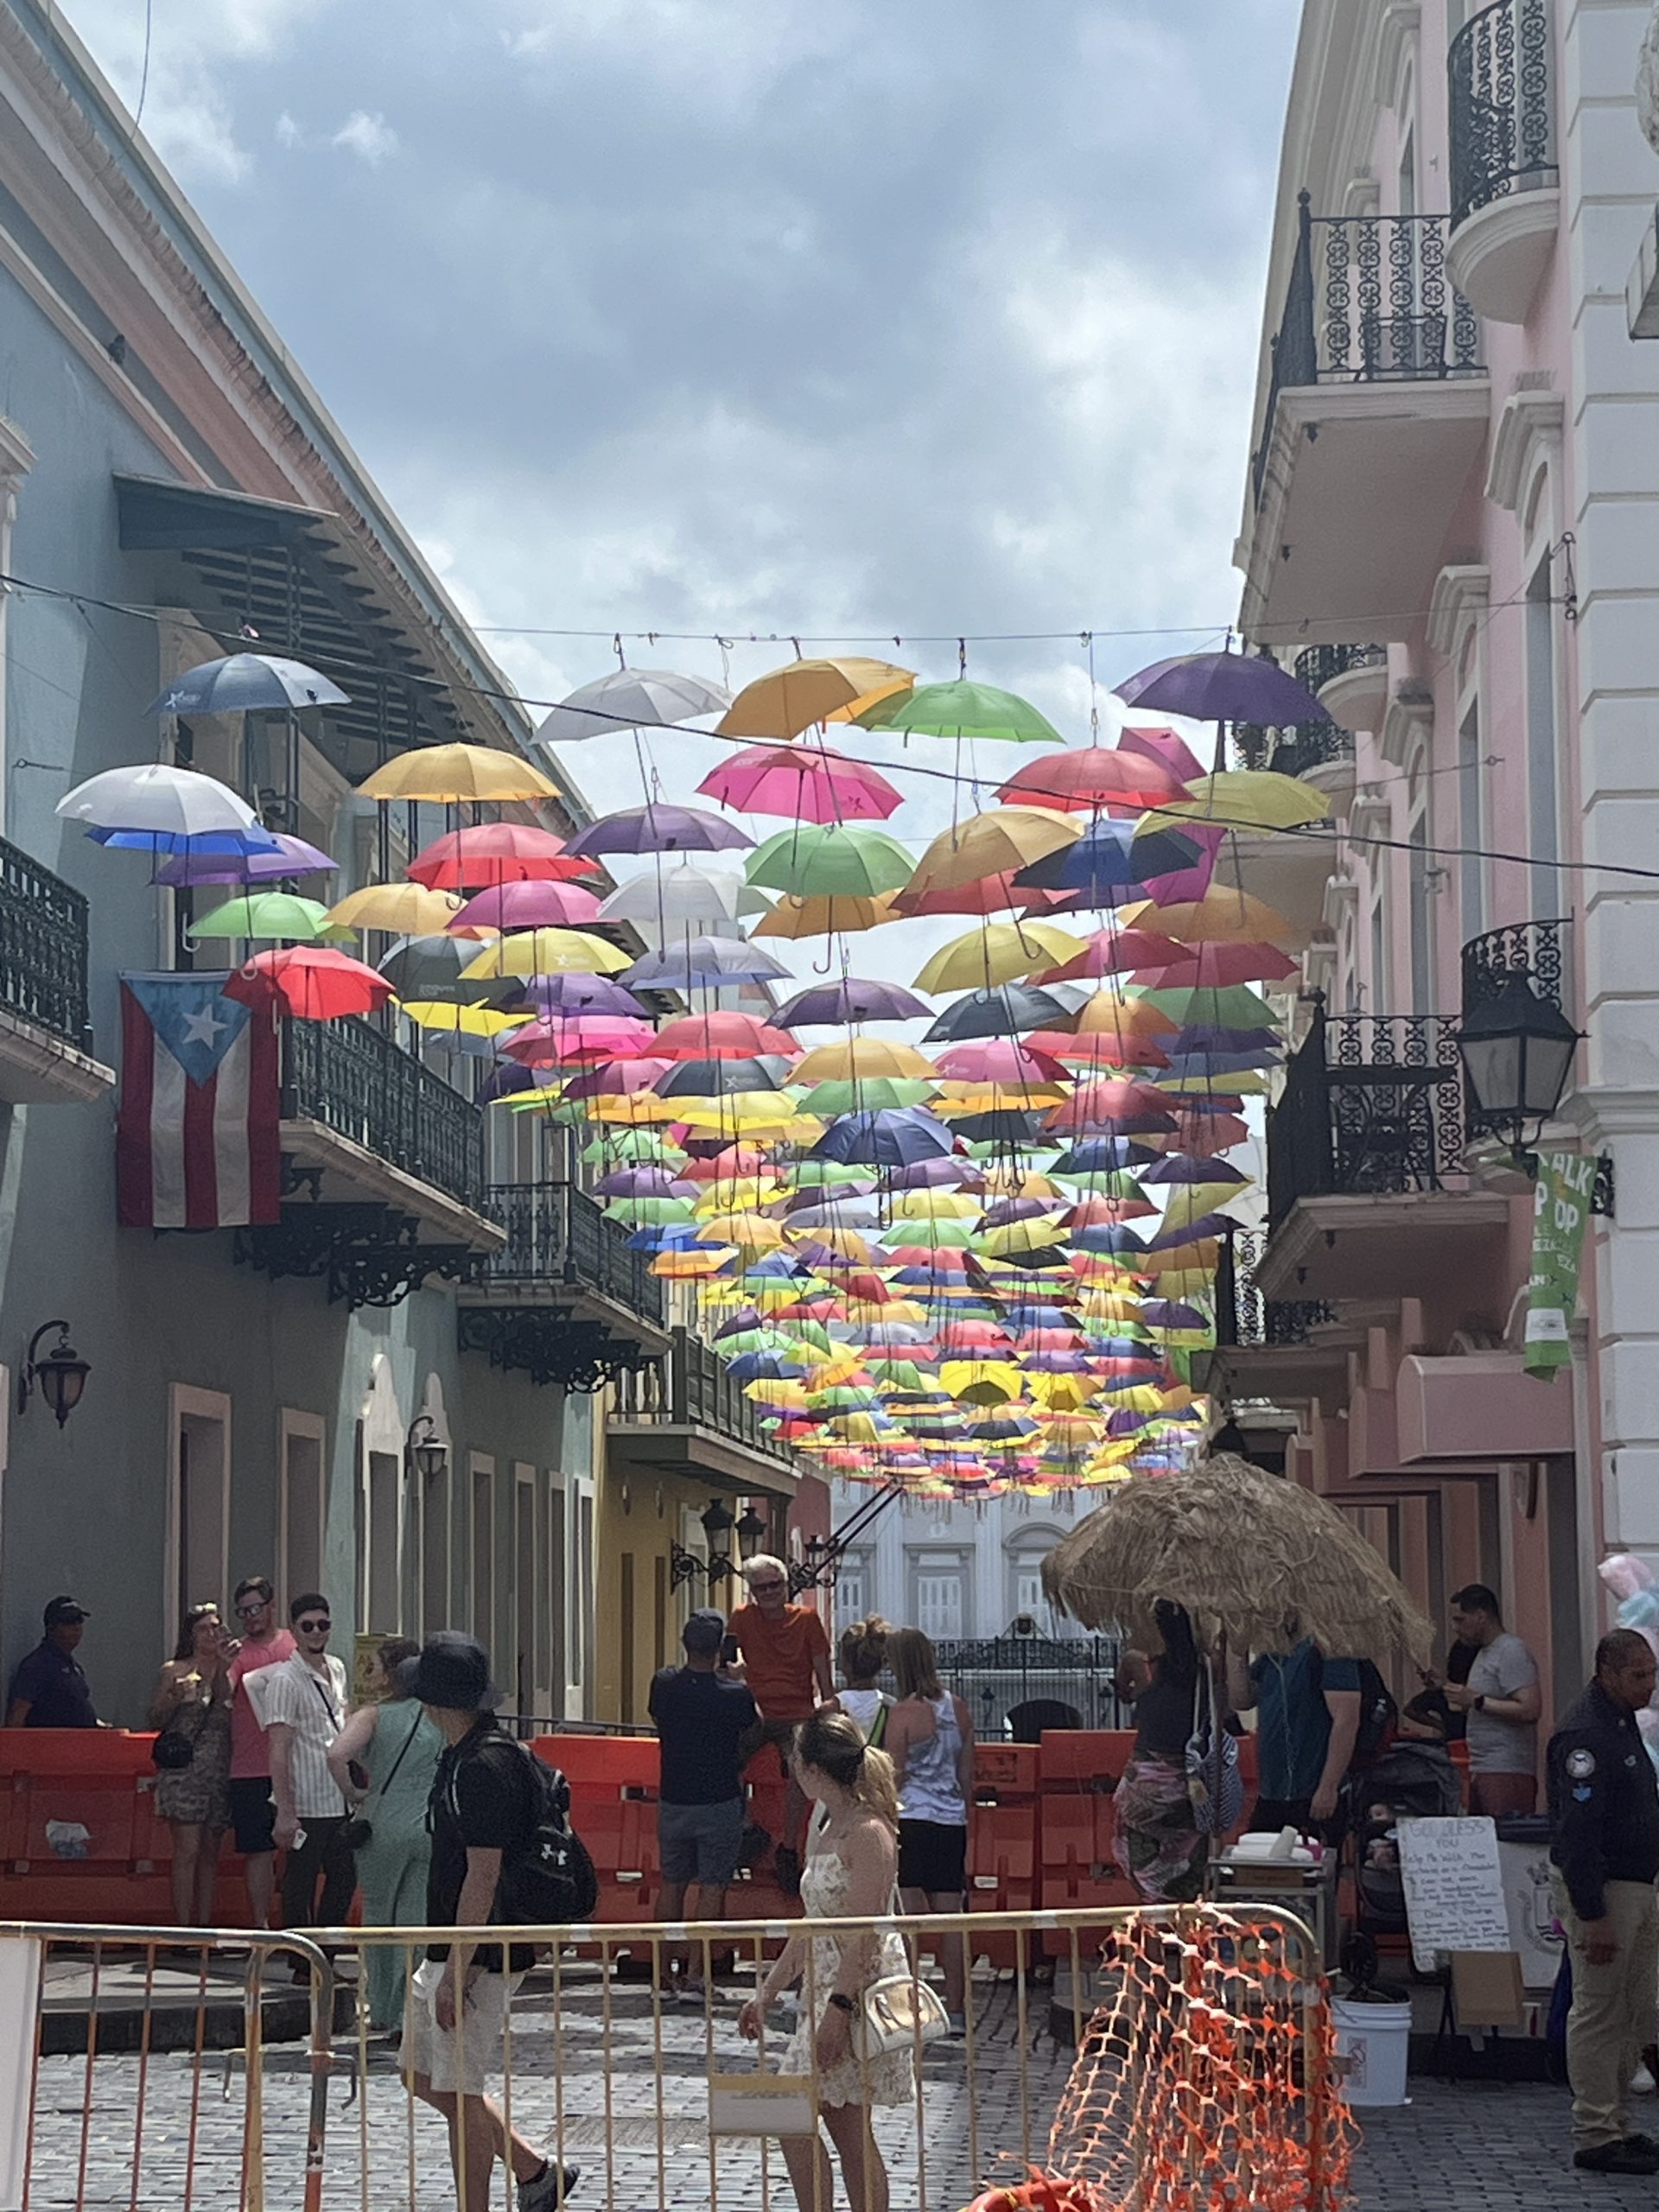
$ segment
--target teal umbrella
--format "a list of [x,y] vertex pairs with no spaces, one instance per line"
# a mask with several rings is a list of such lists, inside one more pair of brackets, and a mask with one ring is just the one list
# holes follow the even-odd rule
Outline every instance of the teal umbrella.
[[1065,740],[1035,707],[1015,694],[963,679],[920,687],[907,696],[876,703],[860,717],[862,726],[872,730],[1064,746]]

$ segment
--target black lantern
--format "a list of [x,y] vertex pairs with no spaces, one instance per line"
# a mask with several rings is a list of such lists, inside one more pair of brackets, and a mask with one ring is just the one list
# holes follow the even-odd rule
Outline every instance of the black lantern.
[[766,1534],[767,1523],[765,1518],[758,1513],[751,1501],[735,1523],[735,1535],[741,1548],[753,1548]]
[[711,1590],[715,1584],[730,1577],[733,1572],[733,1562],[730,1556],[721,1547],[722,1541],[736,1526],[735,1518],[722,1499],[715,1497],[699,1518],[709,1548],[705,1575]]
[[1537,1131],[1554,1116],[1567,1085],[1580,1034],[1558,1008],[1539,995],[1522,976],[1510,975],[1496,995],[1465,1015],[1456,1041],[1468,1084],[1482,1118],[1510,1135],[1512,1153],[1519,1158],[1528,1123]]
[[[68,1323],[58,1319],[42,1325],[33,1335],[19,1382],[18,1413],[25,1411],[33,1391],[37,1388],[61,1428],[81,1397],[91,1367],[68,1341]],[[42,1338],[55,1329],[59,1340],[49,1353],[37,1357]]]
[[406,1435],[406,1459],[410,1465],[427,1479],[441,1479],[448,1471],[448,1448],[439,1434],[435,1416],[429,1413],[421,1413],[410,1422]]

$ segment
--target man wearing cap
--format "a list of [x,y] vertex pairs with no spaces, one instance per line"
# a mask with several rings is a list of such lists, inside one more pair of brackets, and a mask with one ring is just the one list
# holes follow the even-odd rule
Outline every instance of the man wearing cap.
[[[507,2125],[499,2105],[484,2092],[488,2075],[499,2063],[512,1997],[535,1958],[530,1947],[499,1945],[434,1944],[413,1978],[401,2061],[413,2094],[436,2108],[448,2120],[460,2212],[488,2212],[493,2164],[501,2158],[518,2186],[518,2212],[555,2212],[577,2183],[578,2170],[561,2167]],[[429,1803],[432,1842],[425,1917],[429,1926],[482,1927],[492,1920],[504,1859],[529,1843],[536,1825],[537,1802],[527,1751],[500,1728],[494,1716],[499,1697],[484,1647],[460,1631],[440,1631],[425,1640],[410,1688],[445,1738]]]
[[55,1596],[44,1608],[42,1641],[20,1662],[10,1684],[5,1721],[7,1728],[94,1728],[102,1726],[96,1713],[87,1679],[73,1654],[82,1640],[87,1612],[72,1596]]
[[[686,1663],[658,1671],[650,1686],[649,1711],[659,1737],[661,1768],[658,1820],[662,1882],[658,1917],[671,1923],[682,1919],[688,1885],[697,1885],[693,1918],[702,1922],[724,1918],[727,1888],[735,1877],[744,1828],[744,1739],[758,1719],[755,1700],[746,1684],[721,1672],[719,1661],[727,1626],[717,1610],[692,1612],[681,1632]],[[671,1949],[664,1961],[667,1974],[682,1974],[681,2001],[702,2003],[703,1984],[691,1976],[688,1954],[683,1946]]]

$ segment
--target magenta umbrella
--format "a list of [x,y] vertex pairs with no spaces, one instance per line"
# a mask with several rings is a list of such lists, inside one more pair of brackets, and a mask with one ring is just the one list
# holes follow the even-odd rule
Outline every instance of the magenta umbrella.
[[470,899],[451,918],[447,933],[460,937],[474,937],[547,926],[582,926],[598,918],[601,902],[596,893],[574,883],[544,880],[512,880],[485,890]]
[[818,746],[760,745],[747,748],[716,767],[697,788],[700,793],[740,810],[779,816],[817,823],[887,819],[903,802],[903,795],[874,768]]
[[1205,772],[1200,762],[1183,739],[1172,729],[1160,727],[1127,726],[1120,735],[1118,749],[1156,761],[1171,770],[1183,784],[1197,779]]
[[338,863],[330,856],[299,836],[274,832],[276,850],[234,854],[188,851],[167,859],[155,870],[155,883],[174,888],[214,883],[254,884],[337,870]]
[[600,1017],[575,1021],[535,1021],[521,1025],[502,1040],[502,1053],[525,1065],[586,1066],[600,1059],[626,1062],[630,1065],[646,1065],[635,1058],[652,1041],[654,1033],[649,1024],[617,1017]]

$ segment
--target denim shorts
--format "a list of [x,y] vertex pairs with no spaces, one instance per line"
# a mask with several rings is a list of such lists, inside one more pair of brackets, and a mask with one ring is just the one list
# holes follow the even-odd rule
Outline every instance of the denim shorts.
[[662,1880],[677,1885],[696,1883],[706,1887],[727,1886],[735,1878],[744,1826],[745,1802],[741,1797],[724,1803],[683,1805],[658,1803],[658,1827]]

